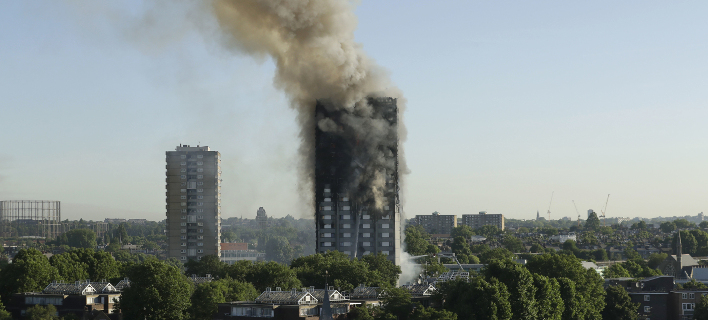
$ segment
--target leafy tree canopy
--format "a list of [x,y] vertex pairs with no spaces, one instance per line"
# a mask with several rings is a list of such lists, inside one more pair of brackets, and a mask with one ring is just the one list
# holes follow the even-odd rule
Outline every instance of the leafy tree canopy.
[[633,224],[631,227],[633,229],[646,230],[647,228],[647,223],[643,220]]
[[484,270],[485,279],[489,281],[493,278],[502,282],[508,290],[511,297],[510,301],[511,309],[515,319],[536,319],[538,312],[538,303],[535,298],[536,292],[533,276],[530,271],[523,266],[508,259],[504,260],[494,260],[490,262]]
[[305,286],[314,286],[318,288],[324,287],[325,283],[325,272],[329,273],[330,284],[345,290],[350,290],[362,283],[371,286],[389,286],[395,284],[401,272],[400,267],[396,266],[387,259],[385,255],[381,254],[363,256],[361,260],[355,259],[350,259],[348,255],[338,251],[330,251],[323,254],[316,254],[300,258],[293,260],[291,266]]
[[405,234],[405,240],[406,252],[407,252],[414,256],[428,254],[433,254],[439,252],[439,248],[436,246],[428,242],[430,235],[426,232],[422,226],[418,225],[410,225],[406,227]]
[[443,308],[456,314],[460,320],[508,320],[512,319],[512,312],[511,305],[509,301],[509,294],[505,285],[494,278],[488,281],[481,277],[476,277],[467,282],[462,280],[450,281],[441,284],[436,298],[443,301]]
[[217,313],[217,304],[229,301],[253,301],[260,294],[252,284],[241,282],[231,279],[221,279],[205,283],[199,284],[195,289],[191,298],[191,305],[189,312],[192,320],[211,320],[214,313]]
[[708,256],[708,233],[699,229],[689,230],[689,234],[693,235],[696,240],[696,247],[695,256]]
[[97,245],[96,238],[96,234],[92,230],[88,229],[75,229],[67,232],[63,234],[60,238],[60,245],[68,245],[69,247],[80,248],[89,248],[94,249]]
[[527,252],[526,248],[521,240],[511,235],[507,235],[503,238],[502,243],[506,249],[514,253],[518,253]]
[[39,250],[32,248],[19,250],[12,263],[7,266],[0,271],[0,295],[6,298],[6,302],[12,294],[23,292],[40,291],[46,287],[50,282],[58,278],[58,273],[56,269],[52,267],[47,258]]
[[203,256],[201,260],[192,259],[187,261],[184,265],[185,269],[185,275],[189,277],[190,275],[205,276],[208,274],[212,275],[213,277],[224,278],[226,275],[226,269],[228,265],[220,260],[216,255],[207,255]]
[[631,277],[630,273],[623,267],[622,268],[622,264],[617,263],[612,265],[604,270],[604,278],[614,278],[627,277]]
[[89,277],[87,270],[89,265],[79,260],[75,253],[69,252],[65,252],[65,253],[52,256],[49,260],[51,265],[55,268],[59,274],[58,280],[62,280],[70,282],[88,279]]
[[419,306],[415,308],[410,318],[412,320],[457,320],[458,318],[457,314],[446,310],[438,310],[431,307],[427,308],[419,305]]
[[287,238],[283,236],[274,236],[270,237],[266,243],[265,249],[266,253],[266,260],[270,261],[274,261],[279,263],[288,264],[295,258],[300,255],[294,247],[292,246]]
[[515,255],[510,251],[504,248],[496,248],[482,252],[479,256],[481,263],[489,263],[494,260],[514,259]]
[[[682,247],[683,254],[688,254],[695,255],[698,248],[698,243],[695,236],[691,232],[682,230],[680,232]],[[672,242],[672,248],[676,248],[676,241],[677,241],[676,237],[673,237]]]
[[638,319],[638,311],[639,303],[633,303],[628,293],[620,286],[611,286],[607,288],[605,299],[605,307],[602,311],[602,320],[634,320]]
[[693,228],[697,227],[696,226],[695,223],[689,221],[685,219],[677,219],[672,222],[680,229]]
[[393,319],[405,320],[409,319],[414,307],[413,303],[411,301],[411,294],[406,288],[392,288],[394,287],[386,289],[383,300],[382,301],[383,311],[396,317]]
[[467,240],[471,238],[470,237],[475,235],[474,231],[468,226],[466,225],[462,225],[452,229],[450,236],[451,238],[462,237]]
[[565,308],[561,295],[559,282],[555,279],[546,277],[542,275],[533,274],[533,283],[536,289],[535,298],[537,302],[537,319],[556,320],[561,320],[562,315]]
[[708,320],[708,295],[705,295],[701,297],[700,301],[696,306],[693,318],[695,320]]
[[373,286],[383,287],[388,286],[395,286],[402,271],[400,266],[397,266],[387,258],[386,254],[380,253],[372,254],[365,255],[360,259],[367,264],[369,269],[369,273],[367,277],[367,282]]
[[463,236],[459,236],[454,238],[452,244],[450,245],[452,252],[456,254],[457,255],[471,255],[472,253],[468,244],[466,238],[462,237]]
[[530,251],[530,252],[535,253],[543,253],[545,252],[545,248],[540,244],[539,243],[535,243],[531,246]]
[[480,235],[484,236],[488,238],[492,236],[501,234],[502,230],[497,227],[493,225],[485,225],[475,230],[476,233]]
[[362,306],[354,308],[350,313],[349,316],[351,320],[374,320],[374,312],[371,307],[363,306]]
[[[569,290],[563,297],[565,307],[570,306],[573,313],[583,319],[600,319],[599,311],[604,308],[604,299],[605,291],[603,288],[603,281],[597,272],[591,269],[585,269],[577,258],[571,255],[558,254],[554,255],[545,254],[534,257],[525,267],[533,273],[540,274],[552,278],[558,279],[561,285],[561,291],[570,289],[570,285],[561,281],[561,277],[567,279],[574,284],[574,294],[569,294]],[[564,319],[574,319],[565,316]]]
[[600,221],[595,212],[591,212],[588,216],[588,217],[584,226],[586,230],[598,230],[600,227]]
[[647,262],[648,267],[655,269],[668,257],[668,254],[664,253],[654,253],[649,256],[649,258]]
[[661,222],[660,227],[661,231],[665,233],[669,233],[677,229],[677,227],[675,223],[671,221]]
[[708,288],[705,284],[694,279],[691,279],[690,281],[683,284],[677,284],[677,289],[681,290],[684,289],[704,289]]
[[128,270],[127,275],[131,280],[131,286],[123,290],[119,306],[126,319],[172,320],[179,320],[188,318],[186,312],[191,305],[190,300],[192,292],[192,283],[176,268],[154,259],[149,259],[144,262],[136,265]]
[[12,318],[11,313],[7,311],[1,301],[2,301],[1,296],[0,299],[0,320],[12,320]]
[[258,262],[254,263],[249,261],[239,261],[231,265],[228,265],[225,270],[226,275],[241,282],[249,282],[253,284],[256,289],[260,292],[264,291],[268,287],[274,288],[279,287],[287,289],[304,287],[297,277],[296,271],[285,265],[277,263],[272,261],[268,262]]
[[60,319],[56,316],[57,310],[52,304],[45,306],[36,305],[32,307],[27,308],[25,318],[23,319],[34,320],[49,320]]

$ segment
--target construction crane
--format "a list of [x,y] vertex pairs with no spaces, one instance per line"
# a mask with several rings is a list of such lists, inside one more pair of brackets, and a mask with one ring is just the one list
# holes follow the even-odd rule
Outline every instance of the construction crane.
[[574,200],[571,201],[573,202],[577,215],[578,213],[578,220],[577,222],[579,228],[580,226],[580,219],[581,217],[579,213],[576,205],[574,201]]
[[609,193],[608,195],[604,209],[601,216],[603,219],[603,227],[607,226],[606,225],[606,210],[610,195]]
[[551,200],[550,200],[547,212],[548,214],[548,219],[549,223],[551,221],[550,214],[551,214],[550,209],[551,206],[554,193],[554,190],[552,193]]

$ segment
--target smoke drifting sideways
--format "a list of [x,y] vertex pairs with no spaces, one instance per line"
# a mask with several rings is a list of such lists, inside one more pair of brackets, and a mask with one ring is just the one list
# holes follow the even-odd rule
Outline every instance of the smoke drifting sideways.
[[[402,144],[407,134],[403,121],[406,101],[401,92],[391,81],[386,71],[365,54],[361,45],[354,41],[354,32],[358,23],[351,2],[346,0],[215,0],[211,4],[222,34],[222,44],[260,59],[270,57],[276,64],[275,86],[284,91],[290,100],[291,107],[296,110],[301,142],[300,148],[299,178],[301,193],[306,197],[313,197],[315,185],[315,126],[324,132],[343,136],[343,140],[356,141],[354,158],[358,164],[348,184],[355,185],[356,195],[351,195],[362,205],[380,210],[385,203],[386,172],[398,172],[398,186],[404,186],[403,178],[408,172]],[[415,264],[407,253],[403,252],[401,281],[414,281],[420,271],[420,266]],[[397,116],[382,111],[375,105],[383,100],[375,98],[393,98]],[[318,101],[323,102],[328,114],[335,117],[318,117],[315,111]],[[397,150],[397,170],[393,171],[389,153],[392,148]],[[401,223],[406,220],[401,206]],[[399,197],[399,204],[404,205],[404,197]]]
[[[408,172],[399,143],[405,138],[406,133],[400,116],[405,108],[405,101],[399,89],[392,84],[386,72],[364,53],[362,46],[354,41],[354,33],[357,23],[352,4],[345,0],[215,0],[210,4],[221,31],[222,42],[230,48],[249,54],[259,59],[270,58],[275,62],[276,70],[274,85],[285,92],[292,108],[296,110],[301,144],[299,148],[300,162],[298,167],[301,193],[309,198],[314,194],[315,140],[314,128],[340,135],[345,139],[356,139],[360,169],[354,180],[357,186],[358,200],[379,209],[386,203],[384,169],[391,166],[385,159],[387,146],[399,145],[398,158],[398,175]],[[390,121],[370,102],[379,97],[396,98],[400,121]],[[318,100],[325,101],[331,114],[338,114],[337,119],[317,118],[315,108]]]

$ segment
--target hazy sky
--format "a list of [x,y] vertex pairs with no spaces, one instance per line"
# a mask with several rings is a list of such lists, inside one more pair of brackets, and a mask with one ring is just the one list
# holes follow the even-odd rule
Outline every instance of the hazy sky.
[[[585,219],[587,209],[601,210],[609,193],[608,217],[693,215],[708,210],[708,23],[708,3],[693,1],[675,3],[652,1],[363,1],[355,9],[360,23],[355,36],[370,56],[387,69],[408,100],[404,117],[409,134],[404,146],[411,172],[404,182],[405,213],[410,216],[438,211],[444,214],[502,213],[511,218],[535,218],[536,209],[545,214],[553,191],[552,218],[577,217],[572,199]],[[61,200],[62,218],[102,220],[107,217],[165,219],[165,152],[180,144],[207,145],[223,154],[223,218],[238,216],[253,218],[261,205],[273,216],[310,217],[296,186],[297,128],[286,97],[272,86],[274,67],[270,59],[257,60],[222,48],[206,23],[181,6],[156,6],[137,1],[4,1],[0,14],[0,200],[23,199]]]

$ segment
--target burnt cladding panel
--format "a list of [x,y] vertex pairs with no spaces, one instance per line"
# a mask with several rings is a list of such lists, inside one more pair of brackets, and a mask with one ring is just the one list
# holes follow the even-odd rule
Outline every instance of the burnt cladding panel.
[[[398,138],[397,133],[394,138],[395,142],[392,144],[386,147],[392,152],[386,156],[391,158],[393,162],[393,172],[387,172],[390,176],[390,181],[388,181],[389,186],[389,190],[386,195],[389,199],[389,204],[396,207],[399,203],[399,197],[398,193],[399,189],[398,184]],[[389,123],[393,124],[397,124],[398,118],[397,99],[388,97],[382,97],[378,98],[369,98],[368,102],[373,106],[376,113],[380,114],[381,118],[388,120]]]
[[[352,156],[351,143],[343,137],[339,135],[322,131],[318,126],[316,130],[315,167],[316,190],[316,202],[320,203],[323,199],[325,185],[329,185],[333,193],[344,192],[343,188],[345,183],[344,178],[350,175]],[[318,101],[316,109],[317,119],[329,118],[335,121],[339,120],[341,116],[341,112],[327,110],[324,103]]]
[[[323,131],[316,125],[315,132],[315,200],[317,206],[325,199],[324,190],[326,185],[330,186],[332,192],[331,197],[337,200],[336,193],[346,193],[353,190],[347,190],[349,179],[353,174],[355,169],[353,165],[355,149],[358,142],[356,137],[350,137],[340,132],[336,134]],[[375,118],[382,118],[388,120],[391,124],[396,124],[398,119],[397,100],[393,98],[369,98],[368,103],[374,107]],[[340,122],[344,112],[330,108],[329,102],[318,100],[315,111],[317,121],[328,118],[336,123]],[[387,196],[394,198],[392,202],[397,204],[398,175],[397,146],[398,148],[397,137],[395,137],[396,142],[392,145],[386,146],[392,152],[388,155],[394,160],[394,172],[390,172],[394,193]]]

